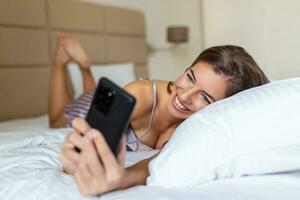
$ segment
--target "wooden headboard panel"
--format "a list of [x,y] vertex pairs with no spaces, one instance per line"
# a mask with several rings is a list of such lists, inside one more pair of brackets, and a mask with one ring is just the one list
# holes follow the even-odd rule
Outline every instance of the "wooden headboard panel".
[[48,83],[50,75],[52,56],[55,49],[55,33],[59,31],[71,32],[77,35],[92,62],[96,64],[101,64],[127,62],[134,62],[136,67],[136,77],[147,78],[146,48],[144,20],[144,14],[138,11],[94,4],[72,0],[0,0],[0,121],[21,117],[31,117],[40,115],[47,112]]

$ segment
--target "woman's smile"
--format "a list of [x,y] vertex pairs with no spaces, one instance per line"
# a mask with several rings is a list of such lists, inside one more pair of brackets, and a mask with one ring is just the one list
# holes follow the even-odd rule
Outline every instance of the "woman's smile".
[[182,103],[177,95],[174,95],[173,102],[174,107],[178,110],[182,112],[185,112],[186,113],[191,111]]

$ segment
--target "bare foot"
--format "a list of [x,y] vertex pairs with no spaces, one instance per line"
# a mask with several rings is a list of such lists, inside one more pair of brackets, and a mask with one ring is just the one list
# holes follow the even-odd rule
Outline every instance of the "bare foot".
[[86,54],[80,44],[78,39],[72,34],[66,33],[59,33],[57,34],[58,40],[58,50],[60,50],[59,48],[61,47],[62,49],[69,58],[68,61],[73,61],[79,64],[80,68],[85,69],[86,69],[90,67],[90,62]]
[[64,66],[69,62],[72,60],[72,59],[69,54],[65,51],[59,40],[59,39],[58,37],[56,50],[55,54],[54,61],[59,63],[63,65]]

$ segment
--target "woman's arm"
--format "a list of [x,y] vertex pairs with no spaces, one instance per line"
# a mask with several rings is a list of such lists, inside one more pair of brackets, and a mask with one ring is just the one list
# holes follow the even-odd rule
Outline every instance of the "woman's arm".
[[146,184],[146,180],[149,175],[149,173],[148,166],[150,161],[155,158],[158,154],[155,155],[149,158],[143,160],[127,168],[126,168],[124,176],[119,189],[122,189],[137,185],[144,185]]

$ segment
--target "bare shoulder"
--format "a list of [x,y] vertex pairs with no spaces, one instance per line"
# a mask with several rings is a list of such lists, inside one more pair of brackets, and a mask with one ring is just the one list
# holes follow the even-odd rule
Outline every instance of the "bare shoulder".
[[151,110],[152,106],[152,100],[153,94],[152,89],[152,85],[151,81],[147,80],[138,80],[128,83],[129,84],[125,85],[124,90],[125,90],[129,93],[135,97],[136,101],[136,105],[132,115],[132,119],[130,120],[134,120],[136,118],[140,117],[140,116],[145,114]]
[[158,92],[163,91],[164,94],[167,90],[167,87],[170,82],[171,81],[159,80],[155,80],[156,85],[158,89]]
[[151,82],[148,80],[139,80],[131,82],[124,86],[124,89],[131,94],[136,97],[140,96],[141,95],[147,95],[145,96],[151,95],[152,87]]
[[[152,82],[149,80],[139,80],[128,83],[124,88],[125,90],[137,98],[141,96],[142,95],[148,99],[149,99],[149,101],[152,105],[152,99],[153,93]],[[167,91],[167,87],[169,83],[169,81],[159,80],[155,80],[155,82],[157,89],[158,94],[160,93],[164,93]]]
[[[153,105],[153,91],[152,82],[149,80],[138,80],[128,83],[124,88],[125,90],[136,98],[136,105],[134,110],[132,116],[131,120],[134,120],[144,115],[146,115],[150,113],[152,109]],[[167,92],[167,86],[169,82],[167,81],[159,80],[155,80],[155,83],[157,87],[157,93],[158,99],[162,98]]]

